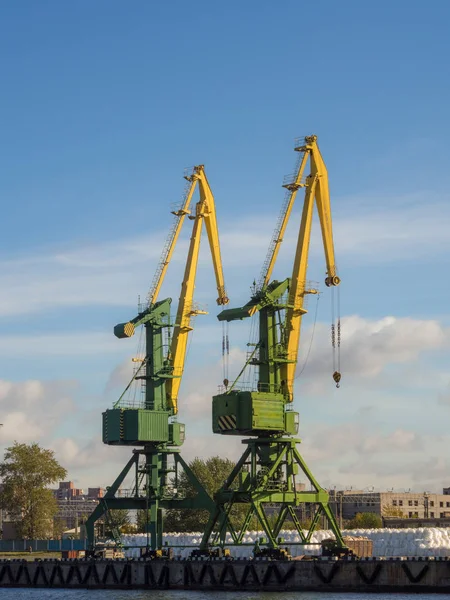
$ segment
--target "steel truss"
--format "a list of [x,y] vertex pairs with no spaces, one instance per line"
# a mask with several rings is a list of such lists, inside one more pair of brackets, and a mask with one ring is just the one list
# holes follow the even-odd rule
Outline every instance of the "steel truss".
[[[235,544],[241,544],[251,518],[255,515],[267,537],[266,545],[270,548],[278,548],[280,543],[278,536],[287,518],[291,518],[303,544],[309,543],[319,519],[323,514],[340,547],[345,547],[339,527],[328,503],[329,493],[319,485],[297,449],[298,439],[269,437],[243,440],[247,447],[234,469],[215,496],[216,507],[207,525],[201,544],[202,549],[206,549],[210,544],[224,546],[228,533]],[[313,518],[305,536],[294,509],[303,504],[311,505]],[[237,526],[233,525],[231,517],[232,509],[237,504],[246,504],[248,509],[242,522]],[[296,475],[301,471],[311,485],[311,491],[297,491],[296,486]],[[275,504],[279,505],[279,513],[275,522],[271,524],[265,510],[265,504]]]

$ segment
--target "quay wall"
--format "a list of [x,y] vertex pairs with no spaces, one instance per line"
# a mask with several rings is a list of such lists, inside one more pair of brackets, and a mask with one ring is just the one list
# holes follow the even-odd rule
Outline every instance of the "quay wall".
[[322,559],[316,560],[271,561],[267,560],[193,560],[153,561],[141,559],[134,560],[36,560],[32,562],[23,560],[0,560],[0,587],[135,589],[234,590],[301,591],[368,592],[425,592],[450,593],[450,560],[442,558],[408,559]]

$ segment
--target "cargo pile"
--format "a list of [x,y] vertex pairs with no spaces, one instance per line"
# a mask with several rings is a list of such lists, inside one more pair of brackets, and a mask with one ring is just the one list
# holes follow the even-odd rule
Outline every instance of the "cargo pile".
[[[373,557],[373,541],[367,537],[363,536],[359,537],[359,536],[344,535],[343,540],[346,547],[350,550],[352,555],[359,558],[366,557]],[[322,556],[338,556],[345,555],[339,546],[336,542],[335,538],[331,537],[322,541]]]
[[[344,536],[350,536],[354,538],[367,538],[373,542],[373,555],[385,557],[423,557],[432,556],[441,557],[450,556],[450,529],[444,528],[413,528],[409,529],[360,529],[343,531]],[[320,554],[320,544],[324,539],[334,537],[330,530],[319,530],[313,536],[311,544],[304,546],[290,545],[301,540],[296,531],[282,531],[280,535],[284,540],[281,546],[289,548],[292,556]],[[165,534],[163,540],[165,545],[174,548],[174,557],[187,558],[190,554],[192,547],[200,544],[202,535],[199,531],[190,533],[179,533]],[[253,545],[260,537],[264,537],[263,532],[248,531],[244,537],[243,542],[250,545],[236,546],[230,546],[231,555],[236,558],[244,558],[252,556]],[[146,534],[122,535],[122,542],[125,546],[136,546],[125,549],[125,556],[136,558],[140,556],[139,546],[145,546],[147,541]],[[230,537],[227,542],[232,542]]]

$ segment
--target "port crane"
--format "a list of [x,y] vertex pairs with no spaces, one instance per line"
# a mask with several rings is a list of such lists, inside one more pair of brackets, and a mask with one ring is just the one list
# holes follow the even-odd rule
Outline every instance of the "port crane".
[[[298,434],[299,414],[293,410],[294,391],[302,318],[306,312],[305,299],[309,294],[317,294],[318,290],[308,285],[307,278],[308,255],[314,203],[319,216],[326,261],[326,287],[336,288],[340,282],[335,262],[330,201],[327,171],[317,143],[317,135],[304,137],[295,147],[299,155],[294,173],[285,179],[286,196],[261,274],[259,282],[254,284],[252,297],[244,307],[223,310],[218,316],[219,321],[232,322],[259,314],[259,336],[251,344],[247,360],[237,379],[231,385],[226,379],[221,393],[213,397],[212,425],[214,433],[224,435],[253,436],[243,440],[245,451],[223,485],[215,496],[216,508],[210,519],[201,542],[201,548],[206,552],[210,544],[224,545],[228,533],[236,544],[240,544],[252,517],[257,518],[267,537],[266,550],[274,557],[280,553],[278,536],[286,519],[292,520],[303,543],[308,543],[320,517],[324,516],[335,535],[338,548],[345,547],[338,525],[328,503],[328,493],[319,485],[297,449],[300,440],[293,437]],[[270,280],[297,194],[302,187],[305,194],[298,238],[291,277],[282,281]],[[294,509],[302,504],[309,505],[312,520],[309,530],[305,536]],[[230,516],[236,503],[247,505],[245,517],[238,528],[233,526]],[[242,376],[246,369],[253,366],[257,371],[257,382],[243,383]],[[280,508],[275,524],[271,525],[266,508],[276,503]],[[333,346],[340,345],[340,317],[332,326]],[[301,472],[311,485],[311,491],[300,491],[296,479]],[[339,369],[335,370],[332,376],[338,387],[341,377]],[[305,170],[309,161],[310,172],[305,178]]]
[[[114,446],[129,446],[134,448],[130,459],[86,522],[86,531],[90,548],[95,547],[94,522],[103,517],[108,518],[111,509],[145,510],[148,516],[147,529],[149,537],[147,552],[156,557],[162,554],[163,509],[204,509],[211,512],[215,509],[212,500],[179,453],[185,438],[185,426],[178,421],[178,396],[184,370],[188,337],[192,328],[192,317],[207,313],[195,304],[193,297],[203,223],[206,229],[213,262],[218,296],[217,304],[222,306],[227,304],[214,199],[203,165],[197,165],[184,176],[187,182],[181,206],[173,212],[174,222],[166,241],[146,302],[132,320],[114,326],[114,335],[120,339],[132,337],[139,325],[145,328],[145,357],[134,360],[140,363],[125,390],[113,407],[103,412],[103,443]],[[159,300],[159,294],[186,215],[194,221],[175,322],[171,320],[171,298]],[[196,493],[194,497],[182,497],[176,485],[183,470]],[[137,379],[142,383],[142,399],[127,404],[126,394]],[[119,489],[128,475],[134,473],[134,487],[124,496]],[[190,203],[198,185],[200,198],[191,216]]]

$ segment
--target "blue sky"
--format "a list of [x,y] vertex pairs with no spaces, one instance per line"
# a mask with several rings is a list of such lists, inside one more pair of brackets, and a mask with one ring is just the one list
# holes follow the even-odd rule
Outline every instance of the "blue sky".
[[[133,316],[138,295],[147,293],[170,221],[169,206],[182,198],[184,167],[204,162],[216,199],[229,295],[234,305],[245,301],[253,278],[258,276],[283,197],[282,179],[294,166],[293,139],[316,132],[329,171],[337,257],[342,277],[341,301],[344,320],[343,387],[335,391],[329,376],[329,301],[324,290],[311,357],[297,388],[304,452],[323,484],[389,487],[442,487],[450,464],[446,426],[450,404],[448,280],[450,242],[448,76],[450,4],[443,1],[322,2],[308,5],[297,2],[162,3],[101,1],[69,3],[23,0],[0,5],[1,101],[0,191],[2,200],[0,253],[0,420],[4,425],[0,444],[33,439],[52,446],[79,485],[106,483],[120,468],[121,456],[100,444],[100,412],[120,395],[136,340],[118,341],[112,334],[112,326]],[[209,399],[220,382],[220,326],[215,322],[214,283],[204,240],[196,297],[209,306],[211,316],[198,319],[189,356],[180,411],[188,426],[187,457],[208,454],[210,446]],[[300,206],[300,197],[275,275],[289,276]],[[167,280],[164,292],[177,298],[188,234],[186,229]],[[314,230],[310,278],[322,281],[324,269],[318,228]],[[238,369],[248,328],[232,328],[233,366]],[[227,442],[214,439],[218,452],[238,452]],[[310,344],[311,315],[304,322],[304,344]]]

